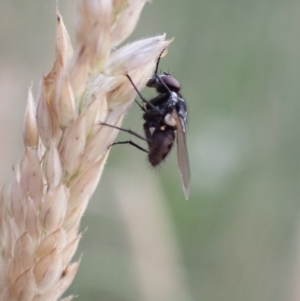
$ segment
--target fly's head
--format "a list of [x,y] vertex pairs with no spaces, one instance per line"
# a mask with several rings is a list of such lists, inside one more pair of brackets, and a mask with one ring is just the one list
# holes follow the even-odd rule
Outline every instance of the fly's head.
[[180,91],[181,88],[179,83],[177,79],[170,74],[166,72],[162,73],[164,74],[154,74],[151,79],[146,83],[147,87],[150,87],[155,88],[158,93],[176,92],[176,93]]

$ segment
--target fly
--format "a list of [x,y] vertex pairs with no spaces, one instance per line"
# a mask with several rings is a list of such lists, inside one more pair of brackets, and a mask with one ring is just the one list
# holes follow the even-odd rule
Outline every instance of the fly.
[[147,142],[148,146],[148,150],[142,147],[130,140],[117,142],[112,144],[129,144],[147,153],[150,164],[155,167],[165,160],[172,148],[176,138],[178,165],[181,173],[183,192],[187,200],[189,195],[190,171],[188,155],[186,144],[187,107],[184,99],[179,92],[181,88],[179,82],[170,74],[165,72],[158,74],[158,68],[161,55],[160,55],[157,62],[155,71],[153,75],[148,81],[146,86],[153,88],[157,91],[158,95],[150,100],[146,100],[139,91],[128,74],[126,75],[139,96],[143,100],[143,105],[136,100],[136,102],[142,110],[144,122],[143,127],[145,137],[142,136],[128,129],[125,129],[104,123],[103,124],[131,134]]

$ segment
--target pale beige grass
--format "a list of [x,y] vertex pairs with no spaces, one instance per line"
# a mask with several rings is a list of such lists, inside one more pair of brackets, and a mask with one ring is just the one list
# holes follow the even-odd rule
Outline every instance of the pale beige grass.
[[[57,11],[56,54],[52,70],[42,78],[36,103],[30,87],[25,115],[23,132],[25,151],[20,163],[14,166],[11,184],[2,191],[0,202],[0,245],[1,249],[0,264],[0,300],[35,300],[58,300],[71,283],[78,269],[79,261],[71,263],[81,236],[78,232],[81,218],[98,183],[111,145],[117,134],[117,130],[98,124],[104,122],[119,126],[136,93],[124,74],[129,73],[138,89],[142,89],[152,73],[158,56],[169,44],[164,35],[138,41],[115,50],[133,31],[146,0],[79,0],[76,7],[75,22],[76,44],[73,48],[62,18]],[[73,299],[71,295],[64,300]]]

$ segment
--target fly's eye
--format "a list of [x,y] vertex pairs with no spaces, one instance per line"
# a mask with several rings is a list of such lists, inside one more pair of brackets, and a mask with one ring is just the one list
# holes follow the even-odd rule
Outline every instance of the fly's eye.
[[[168,74],[169,75],[162,75],[160,78],[170,90],[175,92],[179,92],[181,87],[180,86],[179,82],[172,76]],[[163,85],[161,82],[161,86],[163,87]],[[165,86],[164,89],[165,91]]]
[[156,89],[158,93],[165,93],[171,91],[176,93],[180,91],[180,85],[177,79],[176,79],[171,75],[167,73],[162,74],[164,75],[155,75],[150,79],[148,81],[146,85],[148,87],[152,87]]
[[170,126],[176,126],[176,121],[173,116],[172,114],[166,114],[164,118],[165,125],[166,124]]

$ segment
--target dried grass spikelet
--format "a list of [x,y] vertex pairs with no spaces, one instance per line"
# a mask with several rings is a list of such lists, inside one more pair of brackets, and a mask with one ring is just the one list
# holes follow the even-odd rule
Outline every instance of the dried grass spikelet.
[[[145,0],[79,0],[76,11],[76,44],[74,51],[60,15],[57,11],[56,57],[52,70],[42,80],[36,105],[30,88],[25,116],[23,136],[25,151],[20,163],[14,166],[12,182],[8,188],[3,190],[0,199],[0,300],[44,301],[57,300],[71,283],[77,271],[79,262],[70,262],[76,250],[81,235],[78,231],[81,218],[100,178],[110,147],[116,136],[117,130],[99,125],[100,120],[115,125],[120,125],[125,113],[131,104],[136,93],[124,74],[129,73],[137,87],[141,89],[152,74],[157,57],[169,44],[164,35],[146,39],[124,46],[113,52],[112,48],[123,42],[134,29]],[[72,300],[71,296],[64,300]]]

